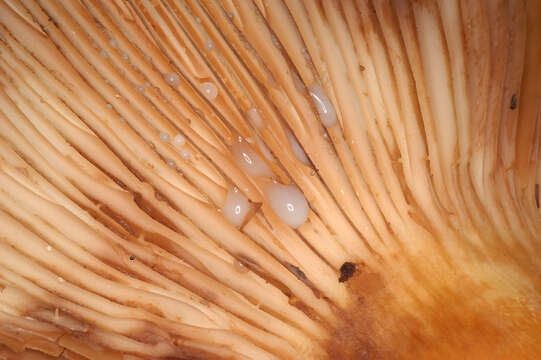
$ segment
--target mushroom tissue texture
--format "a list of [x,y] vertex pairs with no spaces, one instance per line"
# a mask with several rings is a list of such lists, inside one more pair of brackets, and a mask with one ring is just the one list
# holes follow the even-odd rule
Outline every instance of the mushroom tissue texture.
[[541,360],[541,216],[539,193],[541,172],[541,0],[0,0],[0,360],[144,360],[148,359],[329,360]]

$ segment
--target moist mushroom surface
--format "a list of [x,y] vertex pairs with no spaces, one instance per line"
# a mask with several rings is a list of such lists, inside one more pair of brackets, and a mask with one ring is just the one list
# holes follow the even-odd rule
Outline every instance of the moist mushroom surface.
[[128,360],[153,359],[541,359],[541,211],[539,205],[541,130],[541,0],[0,0],[0,359]]

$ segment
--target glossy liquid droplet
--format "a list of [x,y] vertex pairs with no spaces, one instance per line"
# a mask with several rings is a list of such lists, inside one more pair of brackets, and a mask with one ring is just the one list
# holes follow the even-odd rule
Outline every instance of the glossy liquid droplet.
[[184,145],[186,142],[185,137],[181,134],[177,134],[173,139],[173,141],[174,145],[179,147]]
[[243,224],[247,215],[252,208],[252,204],[248,200],[237,188],[233,188],[228,191],[226,202],[222,208],[222,212],[229,222],[233,224],[234,226],[239,227]]
[[288,129],[286,129],[286,134],[290,145],[293,152],[299,161],[306,165],[310,165],[310,161],[305,152],[301,146],[292,132]]
[[213,83],[209,82],[205,82],[200,85],[200,89],[204,96],[209,100],[213,100],[217,97],[218,93],[218,89],[217,88]]
[[166,161],[168,162],[166,162],[168,166],[172,168],[176,168],[176,165],[174,161],[170,159],[168,160]]
[[294,228],[298,227],[305,223],[307,219],[309,210],[308,204],[303,194],[296,185],[285,185],[277,183],[270,183],[265,189],[265,194],[272,208],[276,213],[285,223]]
[[317,83],[313,83],[309,88],[309,92],[315,105],[321,121],[325,127],[330,127],[336,125],[336,113],[333,106],[323,88]]
[[185,160],[189,160],[191,157],[190,152],[186,150],[182,150],[184,151],[181,151],[181,155]]
[[207,50],[213,50],[214,48],[214,43],[209,39],[207,39],[205,43],[205,46]]
[[160,132],[159,136],[162,141],[165,142],[169,142],[170,140],[170,135],[168,133],[164,132]]
[[273,176],[273,172],[265,162],[247,143],[243,142],[239,142],[230,147],[234,158],[237,164],[247,173],[254,176],[271,177]]
[[172,86],[176,86],[179,84],[180,80],[178,75],[172,72],[170,73],[165,74],[165,79],[168,84]]
[[252,108],[246,112],[246,115],[249,120],[255,127],[261,129],[264,125],[264,123],[260,113],[259,112],[256,108]]
[[305,85],[299,76],[296,72],[292,72],[292,74],[295,86],[297,89],[299,91],[304,93],[306,91],[306,87]]

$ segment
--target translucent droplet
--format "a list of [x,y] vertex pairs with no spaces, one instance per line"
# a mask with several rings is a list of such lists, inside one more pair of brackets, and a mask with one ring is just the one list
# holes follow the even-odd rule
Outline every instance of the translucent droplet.
[[165,74],[165,79],[168,84],[172,86],[178,86],[178,85],[180,81],[179,76],[175,73],[171,73],[173,72]]
[[309,210],[308,204],[303,194],[296,185],[285,185],[277,183],[267,184],[265,190],[265,194],[268,201],[272,208],[281,219],[291,227],[296,228],[300,226],[306,222],[308,216]]
[[173,139],[173,141],[174,145],[179,147],[183,146],[186,142],[186,141],[185,137],[181,134],[177,134]]
[[243,142],[238,142],[231,147],[232,154],[237,164],[247,173],[254,176],[271,177],[273,176],[273,172],[263,159],[258,155],[256,151],[251,148],[247,143]]
[[47,251],[52,251],[52,247],[49,245],[46,247]]
[[304,93],[306,91],[306,87],[305,85],[299,76],[296,72],[292,72],[292,74],[295,86],[297,89],[299,91]]
[[181,152],[181,156],[186,160],[188,160],[192,157],[191,156],[190,152],[186,150],[182,150]]
[[166,161],[167,165],[172,168],[176,168],[176,163],[172,160],[170,159]]
[[305,165],[309,165],[310,161],[305,152],[301,146],[292,132],[288,129],[286,129],[286,135],[287,137],[293,153],[294,153],[298,160],[305,164]]
[[277,48],[281,48],[281,45],[278,39],[275,35],[271,35],[271,38],[273,43]]
[[237,188],[233,188],[228,191],[226,202],[222,208],[222,212],[227,219],[235,226],[239,227],[244,223],[246,216],[252,208],[252,204],[248,200]]
[[218,89],[217,89],[216,85],[210,82],[203,82],[200,86],[200,90],[203,94],[208,100],[213,100],[217,97],[218,93]]
[[215,47],[213,42],[209,39],[207,39],[205,43],[205,46],[207,50],[213,50],[214,48]]
[[107,52],[105,50],[101,50],[100,54],[103,58],[107,58],[108,56]]
[[137,85],[136,87],[136,91],[140,93],[143,93],[145,91],[145,87],[142,85]]
[[311,96],[315,105],[320,118],[324,126],[329,127],[336,125],[336,113],[333,106],[323,88],[317,83],[313,83],[309,89],[310,96]]
[[129,59],[129,57],[127,53],[123,53],[122,55],[122,59],[126,61],[130,60]]
[[170,140],[170,135],[168,133],[164,132],[160,132],[159,136],[162,141],[165,142],[169,142]]
[[264,123],[262,117],[260,113],[256,108],[252,108],[246,112],[246,115],[249,120],[256,128],[261,129],[264,125]]
[[117,48],[118,44],[117,44],[116,40],[112,39],[109,42],[110,46],[114,48]]
[[112,109],[112,105],[109,103],[108,102],[106,106],[108,109]]

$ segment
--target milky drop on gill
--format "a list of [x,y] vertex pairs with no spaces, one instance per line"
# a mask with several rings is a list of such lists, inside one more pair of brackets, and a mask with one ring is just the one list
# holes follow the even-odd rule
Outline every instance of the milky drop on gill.
[[301,146],[292,132],[288,129],[286,129],[286,134],[290,145],[293,152],[299,161],[300,161],[306,165],[310,165],[310,161],[305,152]]
[[325,127],[333,127],[336,123],[336,113],[333,106],[324,90],[319,83],[313,83],[309,88],[309,93],[315,105],[321,121]]
[[203,94],[208,100],[212,100],[216,98],[218,94],[218,91],[217,86],[210,82],[204,82],[200,85],[200,89]]
[[298,227],[305,223],[307,219],[309,210],[308,204],[303,194],[296,185],[285,185],[277,183],[269,183],[265,189],[265,195],[270,205],[275,212],[285,223],[294,228]]
[[177,134],[173,139],[173,142],[175,146],[177,146],[181,147],[181,146],[185,145],[186,141],[185,137],[181,134]]
[[263,120],[260,113],[259,112],[256,108],[252,108],[246,112],[246,116],[255,127],[261,129],[264,125]]
[[164,142],[169,142],[170,140],[170,135],[168,133],[164,132],[160,132],[159,135],[160,139]]
[[232,145],[231,150],[236,163],[247,173],[251,175],[265,177],[273,177],[273,172],[265,162],[254,149],[249,146],[246,142],[242,141],[236,143]]
[[174,73],[170,72],[172,73],[168,73],[164,76],[167,83],[172,86],[176,86],[179,84],[180,80],[178,75]]
[[228,192],[226,201],[222,209],[222,212],[229,222],[233,224],[234,226],[239,227],[243,224],[247,215],[251,209],[252,205],[244,195],[236,187],[229,190]]

